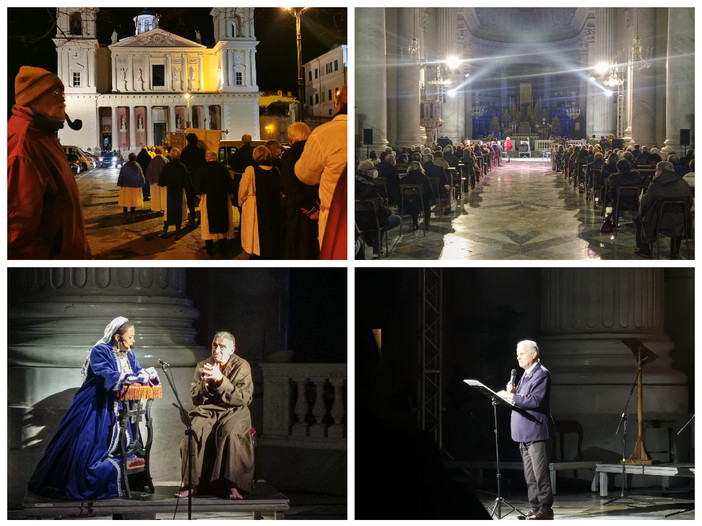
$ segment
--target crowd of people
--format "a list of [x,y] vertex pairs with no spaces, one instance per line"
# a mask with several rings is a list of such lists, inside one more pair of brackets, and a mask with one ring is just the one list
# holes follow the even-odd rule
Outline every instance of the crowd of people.
[[[357,204],[355,217],[357,234],[356,241],[356,259],[365,259],[365,246],[372,246],[372,258],[378,258],[382,255],[381,239],[376,235],[378,225],[383,234],[401,224],[401,214],[410,216],[410,230],[426,230],[430,228],[432,213],[449,214],[453,212],[452,204],[459,193],[469,191],[492,167],[501,165],[503,146],[496,141],[480,141],[471,143],[467,141],[457,145],[447,144],[424,148],[417,146],[393,148],[388,146],[380,155],[375,151],[370,151],[366,160],[356,159],[355,184],[355,197]],[[420,187],[422,191],[402,196],[401,185],[412,185]],[[458,172],[455,178],[450,176],[451,171]]]
[[[285,149],[278,141],[272,140],[254,148],[251,135],[242,136],[243,145],[230,155],[226,165],[218,160],[218,152],[206,151],[206,146],[193,132],[186,136],[187,144],[181,152],[179,148],[142,148],[140,155],[131,154],[119,174],[120,198],[118,203],[124,214],[131,213],[149,201],[151,211],[165,215],[162,238],[170,238],[169,227],[174,226],[176,240],[183,236],[182,225],[187,220],[188,225],[199,227],[208,255],[225,254],[228,242],[239,234],[242,249],[251,256],[267,259],[342,259],[346,257],[345,226],[340,226],[338,217],[346,214],[345,191],[334,196],[346,164],[346,88],[337,96],[337,114],[331,122],[321,125],[313,131],[302,121],[288,127],[289,148]],[[333,229],[327,230],[330,213],[334,214]]]
[[[240,235],[242,248],[251,256],[267,259],[346,259],[346,233],[347,93],[345,85],[337,95],[335,118],[311,131],[303,122],[295,123],[288,128],[290,148],[286,150],[275,140],[253,149],[251,135],[242,136],[243,145],[232,154],[225,164],[219,161],[219,152],[211,150],[193,133],[187,134],[185,147],[143,147],[139,153],[131,153],[120,169],[117,184],[119,191],[118,205],[124,214],[132,214],[145,207],[164,218],[162,238],[169,238],[174,227],[176,240],[183,236],[183,223],[198,228],[209,255],[225,254],[228,242]],[[42,68],[23,66],[15,80],[16,101],[8,126],[8,258],[13,259],[86,259],[91,258],[78,187],[56,134],[66,121],[64,85],[58,76]]]
[[[694,152],[691,148],[681,157],[675,152],[664,153],[654,146],[648,147],[637,144],[621,149],[611,148],[611,142],[603,140],[588,146],[571,145],[567,148],[561,145],[552,154],[553,171],[562,172],[564,176],[583,192],[589,189],[593,191],[595,207],[612,207],[612,211],[605,218],[605,225],[618,219],[611,214],[618,215],[620,208],[639,212],[634,218],[637,247],[635,253],[643,257],[651,257],[651,245],[658,239],[657,229],[661,212],[659,205],[665,200],[678,200],[684,202],[689,210],[693,208],[694,172]],[[682,232],[685,223],[691,225],[691,216],[686,219],[680,214],[672,217],[661,229],[667,233],[679,232],[683,235],[670,235],[670,258],[679,259],[681,240],[691,232]],[[634,187],[641,190],[634,195],[622,193],[623,187]]]

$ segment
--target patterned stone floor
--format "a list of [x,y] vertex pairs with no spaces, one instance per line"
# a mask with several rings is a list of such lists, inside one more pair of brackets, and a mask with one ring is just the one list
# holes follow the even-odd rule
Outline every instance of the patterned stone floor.
[[[409,217],[403,217],[403,231],[400,237],[399,227],[389,232],[390,253],[388,259],[423,260],[445,259],[450,260],[470,259],[485,260],[578,260],[591,259],[614,260],[645,260],[634,254],[635,237],[631,214],[627,214],[620,221],[619,229],[616,235],[599,233],[602,220],[599,209],[594,209],[591,202],[560,175],[552,172],[550,161],[532,160],[514,160],[494,169],[476,187],[463,197],[462,204],[454,203],[454,213],[443,217],[433,217],[429,231],[408,231]],[[659,244],[661,259],[669,259],[669,240],[665,238]],[[690,241],[689,257],[684,242],[680,253],[684,259],[694,259],[694,242]]]

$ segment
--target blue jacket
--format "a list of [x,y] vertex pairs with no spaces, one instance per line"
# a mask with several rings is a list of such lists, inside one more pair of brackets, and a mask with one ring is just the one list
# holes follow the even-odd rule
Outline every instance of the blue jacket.
[[553,419],[550,413],[550,390],[551,384],[549,371],[538,362],[529,375],[523,375],[517,385],[514,395],[514,403],[526,411],[513,410],[511,416],[511,437],[516,442],[528,442],[548,440],[552,437],[553,427]]

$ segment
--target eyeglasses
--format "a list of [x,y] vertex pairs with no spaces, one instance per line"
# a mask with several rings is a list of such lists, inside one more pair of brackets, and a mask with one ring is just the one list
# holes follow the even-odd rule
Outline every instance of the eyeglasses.
[[64,97],[65,95],[65,91],[59,88],[53,88],[55,89],[50,90],[50,92],[53,96],[58,97]]

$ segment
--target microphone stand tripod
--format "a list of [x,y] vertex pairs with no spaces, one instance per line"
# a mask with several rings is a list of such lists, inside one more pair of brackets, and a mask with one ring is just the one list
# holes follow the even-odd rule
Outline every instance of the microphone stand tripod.
[[[180,401],[176,387],[171,375],[170,366],[165,363],[161,363],[164,372],[167,380],[175,396],[177,402],[172,405],[179,410],[181,420],[186,428],[186,434],[188,437],[188,482],[191,486],[193,478],[192,455],[192,443],[193,439],[197,440],[192,429],[190,417]],[[191,487],[188,490],[188,495],[187,500],[188,504],[187,519],[192,521],[192,494],[193,488]]]
[[626,455],[627,430],[628,416],[630,403],[635,389],[637,387],[639,376],[642,371],[643,360],[639,360],[637,364],[637,371],[634,379],[632,383],[630,391],[615,434],[619,434],[620,427],[623,431],[622,436],[622,458],[621,462],[622,468],[622,480],[620,496],[615,497],[604,503],[605,506],[610,504],[618,500],[623,499],[628,497],[627,492],[627,483],[626,466],[627,462]]
[[498,424],[497,411],[497,406],[498,404],[496,399],[493,395],[492,400],[494,419],[495,449],[496,453],[496,467],[497,497],[487,510],[490,514],[491,518],[496,515],[498,520],[503,519],[502,508],[504,505],[512,509],[508,512],[504,515],[505,517],[515,511],[523,516],[525,515],[514,506],[504,499],[501,494],[501,477],[499,455]]

